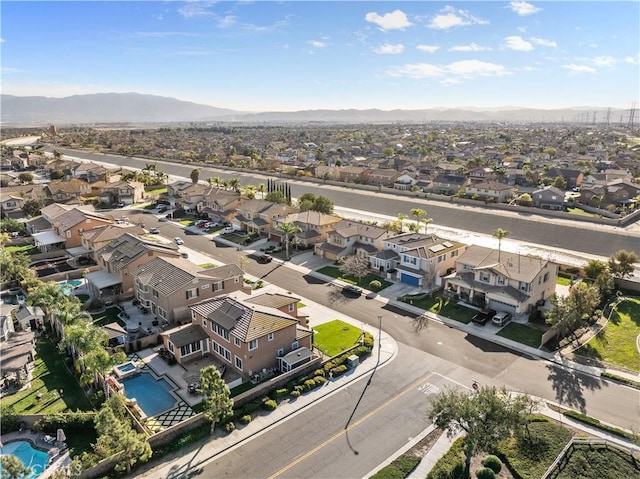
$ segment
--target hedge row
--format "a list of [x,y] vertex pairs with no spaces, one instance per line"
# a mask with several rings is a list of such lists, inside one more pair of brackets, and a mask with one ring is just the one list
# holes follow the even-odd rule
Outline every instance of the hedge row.
[[563,411],[563,415],[602,430],[618,436],[638,444],[640,444],[640,439],[636,436],[621,429],[603,424],[597,419],[573,410]]
[[422,459],[418,457],[405,455],[401,455],[390,464],[386,466],[373,475],[370,479],[403,479],[409,476],[419,464]]
[[447,453],[438,460],[427,476],[427,479],[466,479],[465,474],[465,463],[463,449],[463,444],[464,438],[460,437],[455,441]]
[[44,416],[35,422],[34,426],[37,430],[44,431],[56,431],[61,428],[67,432],[77,430],[94,430],[95,427],[94,420],[96,413],[94,412],[72,412],[68,413],[56,413]]
[[607,378],[624,384],[637,389],[640,389],[640,382],[632,380],[606,371],[603,371],[600,373],[601,377]]

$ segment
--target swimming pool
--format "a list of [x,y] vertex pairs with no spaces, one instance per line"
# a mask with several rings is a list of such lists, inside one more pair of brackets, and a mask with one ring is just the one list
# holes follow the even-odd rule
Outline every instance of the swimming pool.
[[74,289],[82,285],[84,283],[80,280],[70,280],[63,282],[59,283],[60,286],[62,290],[66,295],[70,295],[72,294]]
[[137,370],[136,364],[131,361],[127,362],[116,366],[114,366],[114,372],[116,376],[120,379],[128,376],[134,374]]
[[44,472],[49,462],[49,457],[48,453],[40,450],[33,447],[31,443],[27,441],[16,441],[5,444],[0,449],[0,454],[11,454],[19,458],[24,465],[33,469],[30,475],[25,477],[32,479],[37,477]]
[[126,377],[120,381],[124,386],[124,390],[126,397],[130,399],[135,398],[140,407],[148,417],[156,416],[175,407],[178,402],[172,393],[173,387],[163,378],[157,379],[147,372],[141,372],[134,375]]

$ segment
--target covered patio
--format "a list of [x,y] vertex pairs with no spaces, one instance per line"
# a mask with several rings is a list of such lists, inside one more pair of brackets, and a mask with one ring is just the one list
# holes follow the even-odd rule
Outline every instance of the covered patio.
[[43,231],[43,232],[31,234],[34,241],[34,245],[42,252],[46,252],[64,248],[65,239],[57,234],[53,230]]
[[85,275],[89,289],[95,297],[101,298],[107,296],[112,296],[121,293],[121,280],[109,273],[103,270],[99,270]]

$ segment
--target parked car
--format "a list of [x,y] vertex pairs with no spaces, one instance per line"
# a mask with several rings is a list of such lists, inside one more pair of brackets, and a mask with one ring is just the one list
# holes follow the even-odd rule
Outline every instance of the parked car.
[[158,234],[160,233],[158,228],[156,227],[152,227],[151,229],[150,227],[149,233],[152,234]]
[[183,251],[181,252],[180,253],[182,258],[186,258],[184,259],[188,258],[188,253]]
[[492,321],[495,325],[499,326],[503,326],[509,322],[512,318],[512,317],[511,313],[505,312],[499,312],[493,316]]
[[228,226],[224,228],[223,233],[223,234],[227,234],[232,233],[239,230],[237,229],[239,228],[232,226]]
[[270,255],[266,254],[262,254],[256,257],[257,262],[260,263],[264,264],[269,263],[273,260],[273,257]]
[[472,317],[472,323],[479,325],[484,325],[496,315],[496,310],[485,308]]
[[158,210],[159,213],[163,213],[167,211],[169,209],[165,206],[161,206]]
[[118,208],[121,208],[125,206],[125,203],[123,202],[119,202],[114,205]]
[[342,288],[342,293],[347,296],[353,296],[357,297],[361,296],[362,292],[362,289],[358,287],[351,285],[347,285]]
[[207,229],[219,226],[218,223],[214,222],[206,222],[203,226],[203,228]]
[[200,228],[204,228],[205,226],[208,222],[207,220],[200,220],[195,223],[196,228],[197,227]]
[[181,238],[177,237],[176,238],[175,236],[174,241],[177,245],[183,245],[184,243],[184,242]]

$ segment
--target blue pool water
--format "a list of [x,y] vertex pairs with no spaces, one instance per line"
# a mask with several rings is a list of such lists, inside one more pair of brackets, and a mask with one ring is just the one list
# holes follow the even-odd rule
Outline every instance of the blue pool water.
[[136,368],[135,364],[132,362],[127,362],[116,366],[116,369],[122,373],[124,373],[132,371]]
[[74,289],[83,284],[84,283],[80,280],[70,280],[63,282],[59,283],[60,286],[63,292],[67,295],[71,295]]
[[128,399],[136,398],[138,404],[147,416],[151,417],[174,408],[176,405],[176,398],[169,392],[174,388],[164,379],[156,379],[149,373],[142,372],[126,378],[119,381],[124,385],[125,394]]
[[46,468],[49,462],[49,457],[47,453],[33,447],[30,442],[24,441],[15,441],[4,445],[0,449],[0,454],[11,454],[18,457],[25,466],[33,468],[31,474],[26,477],[32,479],[38,477]]

